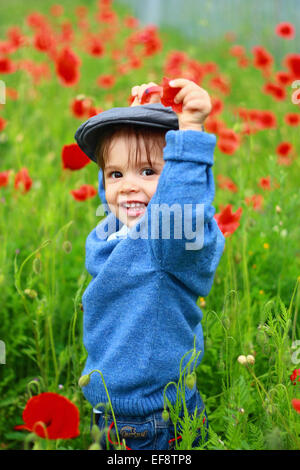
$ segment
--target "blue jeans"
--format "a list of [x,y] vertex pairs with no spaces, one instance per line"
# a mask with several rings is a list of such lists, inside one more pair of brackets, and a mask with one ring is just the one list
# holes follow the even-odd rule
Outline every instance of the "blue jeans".
[[[170,419],[166,423],[162,417],[162,409],[146,416],[137,417],[129,416],[119,416],[115,415],[120,442],[125,438],[126,450],[170,450],[175,448],[175,434],[174,425]],[[189,417],[193,419],[194,412],[197,405],[197,416],[200,416],[204,411],[203,418],[204,424],[201,424],[197,436],[192,445],[192,448],[200,446],[202,439],[202,433],[205,440],[208,438],[208,420],[202,399],[198,389],[193,396],[186,404],[189,413]],[[118,444],[112,415],[110,411],[107,415],[107,433],[103,432],[100,441],[100,445],[103,450],[108,450],[106,433],[108,437],[109,450],[115,450]],[[105,427],[105,417],[104,413],[92,413],[92,424],[94,419],[100,430],[103,431]],[[176,426],[177,432],[177,442],[180,444],[182,428],[178,421]],[[181,407],[180,418],[184,418],[184,408],[182,402]],[[125,450],[124,444],[120,447]]]

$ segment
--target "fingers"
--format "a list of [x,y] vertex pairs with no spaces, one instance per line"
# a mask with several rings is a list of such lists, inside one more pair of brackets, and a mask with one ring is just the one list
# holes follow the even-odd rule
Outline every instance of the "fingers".
[[[151,82],[147,84],[143,84],[139,86],[134,86],[131,91],[132,96],[134,96],[135,100],[133,101],[132,106],[133,106],[137,105],[141,103],[141,99],[146,89],[153,86],[158,86],[155,82]],[[151,103],[158,102],[160,101],[160,97],[159,94],[153,94],[151,97],[150,101]]]

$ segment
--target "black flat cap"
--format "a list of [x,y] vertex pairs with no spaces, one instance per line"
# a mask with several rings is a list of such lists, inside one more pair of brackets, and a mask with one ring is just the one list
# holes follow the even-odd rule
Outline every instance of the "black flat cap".
[[96,161],[95,151],[98,143],[101,138],[101,133],[103,129],[112,124],[126,124],[141,125],[151,127],[160,128],[168,130],[178,130],[179,126],[177,114],[173,111],[171,107],[166,107],[159,103],[136,106],[113,108],[95,115],[82,124],[77,130],[75,134],[75,140],[81,149],[91,160]]

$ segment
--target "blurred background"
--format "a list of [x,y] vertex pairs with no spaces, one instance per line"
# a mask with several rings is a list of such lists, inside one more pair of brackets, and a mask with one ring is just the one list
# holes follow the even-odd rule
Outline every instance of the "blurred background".
[[272,25],[285,21],[292,22],[296,25],[300,23],[300,0],[216,0],[142,0],[118,0],[118,2],[131,7],[133,12],[143,24],[152,23],[162,27],[176,27],[187,37],[191,39],[202,38],[206,41],[218,41],[228,31],[234,31],[239,39],[249,46],[262,42],[271,41],[273,34]]

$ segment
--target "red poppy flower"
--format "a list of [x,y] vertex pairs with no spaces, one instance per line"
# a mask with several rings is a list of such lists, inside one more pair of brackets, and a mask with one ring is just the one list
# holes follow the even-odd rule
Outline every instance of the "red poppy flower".
[[19,62],[19,69],[24,70],[29,74],[31,75],[35,84],[38,84],[42,78],[45,79],[49,79],[51,76],[51,72],[49,66],[46,62],[37,64],[34,62],[28,59],[24,59]]
[[45,16],[38,12],[33,12],[26,17],[26,21],[29,26],[34,29],[39,28],[43,28],[48,25],[47,20]]
[[24,409],[22,417],[25,424],[16,426],[13,428],[17,430],[25,429],[34,433],[43,438],[54,439],[70,439],[79,436],[79,412],[76,406],[68,399],[58,394],[50,392],[44,392],[29,399]]
[[242,68],[248,67],[249,65],[249,61],[247,57],[243,56],[238,59],[238,66]]
[[68,145],[64,145],[62,151],[62,159],[63,169],[77,170],[81,169],[85,166],[91,162],[91,161],[88,157],[80,148],[77,143],[73,143]]
[[15,51],[15,47],[8,41],[0,41],[0,54],[9,54]]
[[104,47],[103,43],[100,38],[95,35],[89,34],[86,39],[86,51],[91,55],[95,57],[99,57],[103,56],[104,52]]
[[211,133],[217,134],[218,135],[220,133],[221,129],[226,128],[226,124],[221,120],[210,116],[209,115],[205,122],[205,128],[206,132]]
[[16,71],[16,65],[13,63],[9,57],[0,57],[0,73],[4,74],[8,74],[12,73]]
[[96,19],[100,22],[108,24],[113,24],[117,22],[118,18],[116,13],[112,10],[108,8],[104,9],[97,14]]
[[6,170],[8,171],[0,172],[0,187],[3,187],[8,185],[9,183],[9,173],[12,171],[10,170]]
[[135,56],[131,56],[129,59],[129,64],[128,62],[129,68],[133,69],[137,69],[142,67],[143,63],[140,57]]
[[162,105],[166,107],[167,107],[171,106],[174,112],[177,113],[181,113],[182,111],[182,103],[178,104],[174,103],[174,99],[177,94],[181,89],[182,88],[175,87],[177,88],[171,87],[169,85],[170,79],[166,77],[163,77],[162,83],[163,93],[161,100]]
[[222,175],[217,175],[218,186],[222,189],[227,189],[232,192],[237,192],[238,190],[237,186],[235,184],[231,179]]
[[67,46],[62,49],[62,50],[58,55],[56,59],[56,72],[62,84],[66,86],[73,86],[78,82],[80,74],[79,73],[79,67],[81,63],[80,59],[76,56],[74,52]]
[[276,77],[276,81],[280,84],[278,85],[286,86],[290,84],[293,80],[293,79],[289,73],[284,71],[278,71],[280,72],[276,72],[275,77]]
[[6,126],[6,120],[1,117],[0,118],[0,132],[3,131]]
[[130,29],[138,28],[139,24],[139,20],[136,18],[132,16],[128,16],[124,18],[124,23],[127,28],[132,28]]
[[256,110],[256,109],[249,110],[244,108],[237,108],[234,113],[237,114],[245,121],[244,131],[243,129],[242,133],[247,133],[247,134],[256,132],[260,130],[277,127],[277,122],[276,117],[273,112],[269,111]]
[[286,92],[285,89],[278,85],[271,83],[266,83],[263,87],[263,92],[270,95],[278,101],[280,101],[285,100],[286,96]]
[[262,129],[266,129],[275,128],[277,127],[277,122],[276,117],[274,113],[270,111],[261,111],[259,114],[258,120],[260,125]]
[[263,189],[267,189],[267,190],[271,189],[271,178],[272,177],[268,176],[264,178],[260,178],[258,185]]
[[150,102],[151,95],[156,93],[160,93],[159,94],[163,91],[163,88],[160,86],[154,86],[147,88],[144,92],[141,98],[141,104],[145,104]]
[[182,75],[182,69],[186,61],[188,61],[188,57],[187,54],[181,51],[173,51],[168,54],[165,65],[165,74],[174,78],[175,78]]
[[294,113],[287,113],[284,118],[286,123],[287,124],[291,126],[298,126],[300,123],[300,114]]
[[279,36],[285,39],[293,39],[295,36],[295,30],[294,25],[288,22],[282,22],[277,25],[275,29],[275,33]]
[[294,409],[299,413],[300,413],[300,399],[292,399],[291,402]]
[[85,201],[86,199],[94,197],[97,193],[97,190],[91,185],[85,184],[87,185],[82,185],[79,189],[75,190],[71,190],[70,192],[76,201]]
[[32,180],[29,175],[27,168],[23,168],[15,175],[14,188],[17,189],[19,188],[20,184],[23,185],[23,194],[29,191],[32,185]]
[[255,211],[259,211],[262,209],[263,205],[263,200],[264,202],[263,196],[258,194],[259,195],[254,195],[251,197],[247,197],[246,196],[245,201],[248,206],[252,206]]
[[230,86],[228,80],[223,77],[220,74],[219,76],[213,77],[209,82],[211,87],[218,90],[225,95],[228,95],[230,92]]
[[95,106],[91,106],[88,110],[87,113],[87,117],[89,118],[102,112],[103,112],[103,109],[101,108],[96,108]]
[[290,53],[292,54],[287,54],[283,60],[283,65],[287,67],[292,77],[292,80],[297,79],[299,79],[300,75],[300,54],[296,54]]
[[232,213],[232,206],[233,205],[229,204],[225,207],[222,207],[222,208],[221,212],[214,215],[214,217],[220,229],[224,235],[226,237],[235,232],[235,231],[239,226],[240,225],[239,221],[242,213],[242,209],[241,207],[234,213]]
[[289,156],[293,148],[292,144],[288,142],[282,142],[277,146],[276,151],[277,155],[281,157]]
[[58,4],[55,4],[51,6],[50,11],[51,15],[57,17],[61,16],[63,14],[64,10],[63,6]]
[[75,9],[75,13],[78,18],[83,18],[87,16],[88,12],[88,8],[85,6],[77,6]]
[[273,57],[264,47],[260,46],[256,46],[252,48],[252,52],[254,56],[254,67],[255,67],[262,70],[267,69],[271,67],[274,61]]
[[[90,118],[90,112],[93,108],[93,111],[97,109],[92,106],[92,99],[84,96],[85,95],[79,95],[74,99],[72,100],[71,105],[70,104],[72,114],[77,118],[81,118],[85,116],[89,116]],[[94,112],[92,115],[95,114]]]
[[36,49],[42,52],[46,52],[52,50],[55,44],[55,40],[53,35],[50,30],[42,29],[37,31],[34,37],[33,44]]
[[6,91],[6,97],[8,97],[12,99],[13,100],[17,100],[18,98],[18,91],[12,88],[8,88],[7,86]]
[[74,37],[74,33],[72,25],[73,24],[69,21],[65,21],[60,25],[61,27],[61,32],[59,36],[58,34],[58,41],[62,42],[63,43],[67,43],[73,41]]
[[[297,380],[299,383],[300,381],[300,369],[294,369],[294,370],[291,376],[290,375],[290,379],[294,386],[295,385],[296,385]],[[298,381],[297,379],[298,376]]]
[[222,113],[223,107],[224,107],[223,102],[221,99],[214,97],[212,97],[211,101],[212,107],[211,114],[210,112],[210,117],[212,117],[218,114]]
[[206,74],[214,74],[218,73],[219,69],[217,64],[214,62],[208,62],[203,64],[202,63],[203,73]]
[[9,39],[11,45],[13,46],[14,50],[15,50],[24,45],[28,44],[28,38],[26,38],[23,34],[21,30],[18,26],[11,26],[7,31],[7,36]]
[[238,134],[237,134],[231,129],[222,128],[219,133],[219,139],[217,143],[218,147],[223,153],[231,155],[234,154],[239,147],[240,145],[240,138]]
[[234,45],[230,48],[229,53],[229,54],[235,57],[241,57],[245,55],[245,47],[240,45]]
[[101,87],[107,89],[108,89],[114,86],[116,80],[114,76],[112,75],[106,74],[108,75],[102,75],[97,78],[97,84]]
[[144,54],[145,56],[149,56],[153,55],[157,52],[162,49],[162,43],[158,35],[158,30],[156,26],[152,25],[147,25],[143,30],[138,33],[138,42],[144,44]]
[[277,146],[276,151],[278,158],[277,162],[281,165],[285,165],[286,166],[291,165],[292,161],[290,157],[292,153],[293,149],[293,147],[291,143],[287,142],[282,142]]

